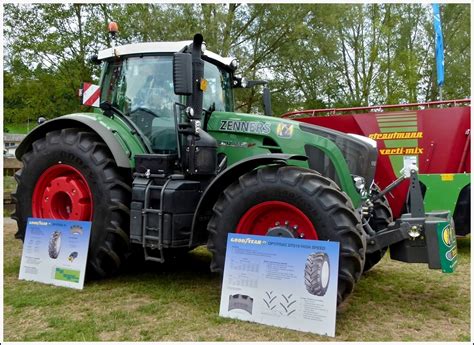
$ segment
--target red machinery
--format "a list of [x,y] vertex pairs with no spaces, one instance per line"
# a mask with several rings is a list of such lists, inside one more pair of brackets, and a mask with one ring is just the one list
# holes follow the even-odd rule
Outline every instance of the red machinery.
[[[470,99],[441,101],[423,103],[390,105],[350,108],[306,110],[287,113],[281,116],[345,132],[367,136],[377,141],[379,155],[375,181],[382,189],[399,176],[402,168],[404,156],[416,156],[424,192],[425,208],[429,210],[450,209],[455,218],[457,233],[463,235],[469,233],[470,211]],[[391,192],[388,196],[395,218],[399,217],[406,203],[408,180],[402,185]]]

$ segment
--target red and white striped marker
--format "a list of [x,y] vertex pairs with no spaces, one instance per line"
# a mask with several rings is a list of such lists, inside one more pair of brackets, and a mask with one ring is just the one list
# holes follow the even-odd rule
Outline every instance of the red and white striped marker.
[[84,82],[83,84],[82,93],[82,103],[85,105],[95,107],[99,107],[100,105],[100,89],[98,85],[93,84]]

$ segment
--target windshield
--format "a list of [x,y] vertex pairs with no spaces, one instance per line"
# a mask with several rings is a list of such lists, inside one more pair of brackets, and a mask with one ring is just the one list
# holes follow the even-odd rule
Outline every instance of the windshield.
[[[120,110],[133,121],[148,140],[155,153],[175,153],[177,148],[175,124],[173,108],[175,102],[185,103],[185,100],[174,94],[172,69],[173,63],[173,56],[161,56],[130,57],[107,62],[101,86],[101,102],[107,101]],[[233,111],[233,102],[231,84],[231,74],[206,61],[204,68],[204,78],[208,81],[208,86],[203,95],[203,109],[209,111]]]
[[161,153],[175,153],[177,148],[173,108],[175,102],[179,101],[179,97],[174,94],[172,74],[172,56],[148,56],[146,57],[132,57],[108,63],[101,90],[102,101],[106,100],[119,109],[135,123],[149,141],[154,151]]

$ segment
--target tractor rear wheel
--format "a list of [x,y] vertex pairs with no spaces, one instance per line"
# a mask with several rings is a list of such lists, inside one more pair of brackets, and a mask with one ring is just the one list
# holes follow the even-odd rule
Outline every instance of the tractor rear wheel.
[[208,224],[209,237],[208,248],[212,254],[211,270],[215,272],[223,272],[225,258],[227,235],[231,232],[259,235],[285,236],[298,238],[336,241],[340,243],[340,251],[337,300],[338,304],[348,297],[361,275],[364,264],[366,246],[360,219],[356,213],[350,200],[335,183],[311,170],[290,166],[268,166],[245,174],[225,189],[214,206],[212,216]]
[[16,173],[17,189],[13,197],[17,209],[11,217],[18,222],[18,231],[15,236],[24,240],[27,218],[29,217],[71,220],[92,221],[87,270],[89,276],[104,277],[116,273],[130,252],[129,237],[129,207],[131,191],[127,173],[118,168],[106,144],[94,133],[76,127],[48,132],[45,137],[36,140],[32,145],[32,149],[22,156],[23,168]]
[[[374,231],[377,232],[386,228],[393,220],[393,216],[388,200],[385,196],[380,197],[382,198],[377,199],[374,203],[372,216],[369,221],[369,224]],[[371,253],[366,253],[366,259],[364,267],[364,272],[366,272],[378,263],[383,257],[389,247],[385,247],[378,251]],[[380,189],[377,186],[376,191],[380,193]]]

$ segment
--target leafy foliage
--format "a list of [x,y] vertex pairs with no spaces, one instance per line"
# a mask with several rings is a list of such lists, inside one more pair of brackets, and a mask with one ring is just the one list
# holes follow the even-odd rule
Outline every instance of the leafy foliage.
[[[165,41],[188,40],[197,32],[203,33],[208,49],[225,56],[230,55],[237,57],[240,62],[240,73],[250,79],[270,79],[274,113],[279,114],[293,109],[364,105],[435,100],[438,96],[434,51],[434,37],[431,6],[421,4],[196,4],[103,4],[8,4],[4,6],[4,114],[6,123],[22,122],[42,116],[49,118],[86,109],[80,105],[77,91],[82,81],[97,81],[100,73],[99,67],[87,62],[89,56],[111,44],[106,30],[108,21],[115,20],[120,24],[119,44],[147,41]],[[441,8],[446,51],[444,99],[464,98],[470,95],[470,7],[466,4],[443,4]],[[260,89],[237,91],[237,109],[246,112],[262,112]]]

